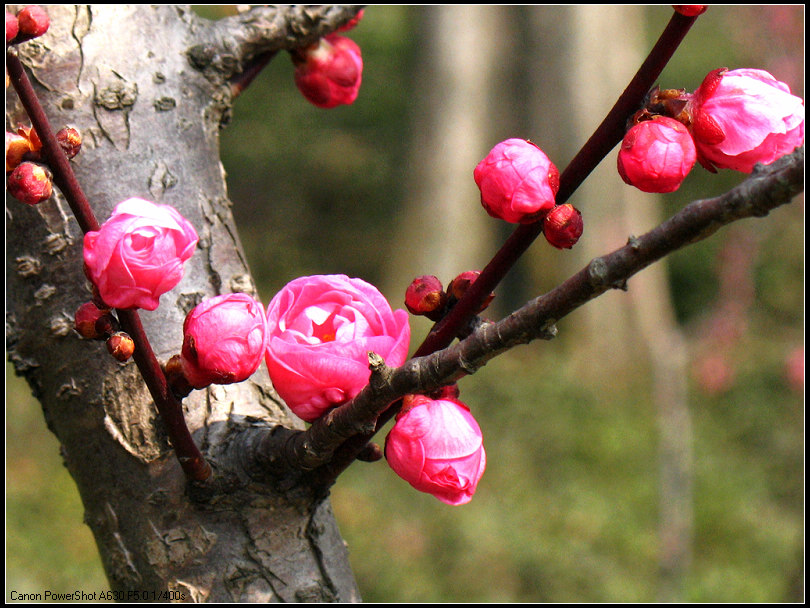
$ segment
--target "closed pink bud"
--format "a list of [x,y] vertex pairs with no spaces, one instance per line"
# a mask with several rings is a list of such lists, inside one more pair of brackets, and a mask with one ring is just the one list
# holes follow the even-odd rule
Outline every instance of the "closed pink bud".
[[84,238],[84,250],[85,272],[96,287],[104,303],[110,307],[155,310],[159,303],[159,297],[173,288],[182,280],[184,263],[193,255],[198,239],[194,227],[171,206],[157,204],[138,198],[131,198],[118,204],[109,219],[96,231],[89,231]]
[[119,331],[112,334],[106,341],[106,345],[109,352],[114,358],[121,362],[126,362],[131,358],[135,350],[135,345],[133,340],[127,333]]
[[363,65],[362,56],[359,46],[351,39],[335,34],[324,37],[316,44],[293,55],[293,60],[296,66],[294,76],[297,87],[310,102],[321,108],[331,108],[341,105],[352,104],[357,97],[361,85]]
[[181,356],[183,374],[192,387],[199,389],[212,384],[229,384],[244,381],[256,371],[264,358],[266,345],[266,322],[263,306],[250,296],[243,293],[232,293],[206,299],[192,310],[186,317],[183,328],[184,337]]
[[709,73],[687,105],[687,111],[691,116],[691,129],[697,148],[699,162],[710,171],[725,168],[750,173],[756,163],[769,164],[803,144],[804,140],[804,104],[802,99],[791,94],[789,87],[764,70],[744,69],[729,71],[724,67]]
[[40,36],[47,32],[50,23],[48,15],[43,7],[35,5],[29,5],[20,10],[17,16],[20,34],[24,35],[28,38],[32,38]]
[[543,228],[544,236],[551,245],[559,249],[570,249],[579,239],[583,232],[583,222],[581,213],[570,204],[563,204],[556,207],[547,215],[544,221]]
[[690,17],[698,16],[706,11],[709,5],[672,5],[674,10],[679,13],[685,16]]
[[397,367],[407,360],[410,338],[409,315],[402,308],[394,311],[376,288],[362,280],[340,275],[316,275],[296,279],[287,284],[271,301],[267,311],[268,339],[266,361],[271,380],[277,392],[295,414],[304,420],[311,422],[333,407],[348,402],[367,385],[370,376],[368,353],[373,352],[383,358],[388,366]]
[[5,15],[6,23],[6,42],[8,43],[12,41],[17,35],[19,31],[19,26],[17,17],[13,14],[7,11],[6,11]]
[[474,179],[481,192],[481,203],[491,216],[513,223],[530,223],[542,218],[555,206],[555,198],[559,188],[559,171],[540,148],[527,140],[514,138],[498,143],[474,169]]
[[694,142],[687,128],[677,120],[663,116],[654,116],[652,120],[641,122],[631,128],[624,137],[618,156],[618,172],[625,182],[645,192],[656,193],[672,192],[678,189],[684,179],[694,166],[697,156]]
[[485,470],[486,460],[481,429],[467,407],[455,399],[445,399],[433,400],[423,396],[406,397],[403,409],[397,416],[396,421],[385,441],[385,456],[394,472],[418,490],[432,495],[446,504],[461,505],[470,501]]
[[30,205],[36,205],[50,198],[52,191],[52,175],[49,169],[39,164],[31,162],[23,162],[14,169],[7,179],[9,193],[20,201]]

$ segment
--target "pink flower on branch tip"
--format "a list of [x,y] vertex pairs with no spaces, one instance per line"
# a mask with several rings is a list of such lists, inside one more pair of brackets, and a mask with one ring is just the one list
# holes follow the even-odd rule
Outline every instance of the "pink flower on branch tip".
[[570,249],[577,243],[583,232],[583,222],[581,213],[574,207],[570,204],[563,204],[555,207],[544,219],[543,232],[546,239],[551,245],[559,249]]
[[397,367],[404,363],[408,355],[410,332],[408,313],[401,309],[394,311],[376,288],[363,280],[340,275],[314,275],[293,280],[274,296],[267,309],[268,338],[266,361],[272,383],[279,395],[297,416],[308,422],[314,421],[333,407],[348,402],[364,388],[370,377],[368,353],[373,352],[382,357],[388,366]]
[[214,384],[229,384],[244,381],[257,370],[265,355],[266,343],[266,320],[263,306],[249,295],[242,293],[232,293],[208,298],[189,312],[184,322],[183,331],[184,336],[181,357],[183,374],[191,386],[198,389]]
[[161,295],[173,289],[182,279],[184,263],[192,256],[198,241],[198,236],[192,225],[171,206],[157,204],[138,198],[131,198],[118,204],[109,219],[96,231],[88,232],[84,238],[84,252],[85,272],[97,289],[104,303],[111,307],[126,309],[131,308],[156,309]]
[[792,94],[788,85],[777,80],[765,70],[741,69],[729,71],[724,67],[709,73],[687,103],[687,111],[691,117],[691,130],[697,148],[698,160],[705,168],[713,172],[725,168],[750,173],[757,163],[769,164],[803,144],[804,140],[804,101]]
[[665,193],[677,190],[694,165],[697,159],[695,144],[687,128],[677,120],[663,116],[655,116],[650,120],[642,121],[631,128],[624,137],[618,155],[618,172],[626,183],[648,193]]
[[385,456],[394,472],[418,490],[430,494],[448,505],[461,505],[470,501],[486,468],[486,457],[481,429],[467,406],[455,399],[447,398],[435,400],[419,395],[404,398],[402,410],[397,414],[396,421],[385,441]]
[[491,216],[513,223],[530,223],[541,219],[554,207],[556,195],[559,189],[559,171],[542,150],[533,143],[523,139],[513,138],[497,144],[477,166],[474,171],[474,179],[481,192],[481,204]]
[[292,56],[295,66],[294,79],[299,91],[312,103],[321,108],[333,108],[339,105],[350,105],[357,99],[362,80],[363,62],[360,48],[353,40],[337,34],[331,34],[319,40],[316,44],[296,52]]

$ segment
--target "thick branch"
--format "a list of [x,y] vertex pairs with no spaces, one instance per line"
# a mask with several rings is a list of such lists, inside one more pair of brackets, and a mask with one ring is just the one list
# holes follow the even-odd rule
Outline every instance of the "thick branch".
[[[707,238],[723,226],[744,218],[765,216],[773,209],[788,203],[804,188],[804,149],[800,148],[767,167],[759,166],[748,179],[722,196],[693,202],[651,231],[639,237],[629,237],[627,245],[608,254],[594,259],[584,268],[553,290],[537,298],[499,322],[484,324],[459,343],[427,356],[413,358],[401,367],[393,370],[372,364],[372,382],[349,403],[334,410],[304,431],[285,438],[283,445],[265,441],[263,449],[284,451],[286,462],[308,471],[321,463],[325,479],[332,479],[353,460],[356,454],[396,412],[389,405],[406,394],[427,393],[473,373],[494,357],[516,346],[538,339],[550,339],[556,335],[555,323],[584,304],[611,289],[626,289],[628,279],[656,261],[677,250]],[[372,432],[355,435],[358,430],[376,419],[376,429]]]
[[187,54],[193,66],[206,73],[212,71],[217,74],[217,78],[236,79],[243,73],[255,76],[255,67],[262,67],[267,59],[280,51],[306,47],[316,42],[320,38],[336,30],[353,18],[362,7],[354,6],[265,5],[254,7],[237,15],[219,20],[199,32],[198,43],[188,49]]

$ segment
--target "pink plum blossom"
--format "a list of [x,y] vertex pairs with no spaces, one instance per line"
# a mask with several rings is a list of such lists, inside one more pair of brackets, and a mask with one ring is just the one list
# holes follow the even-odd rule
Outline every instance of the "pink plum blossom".
[[298,278],[290,282],[272,299],[267,309],[268,338],[266,361],[272,383],[279,395],[296,415],[310,423],[333,407],[349,401],[367,385],[370,376],[368,352],[377,353],[391,367],[399,366],[407,360],[410,337],[408,312],[401,309],[394,311],[376,288],[363,280],[342,275],[318,275]]
[[337,34],[331,34],[319,40],[319,42],[293,55],[295,66],[294,80],[299,90],[311,103],[322,108],[331,108],[341,105],[352,104],[357,98],[362,80],[363,62],[360,48],[353,40]]
[[555,205],[555,199],[559,186],[559,172],[557,168],[537,145],[524,139],[512,138],[497,144],[477,166],[474,171],[474,179],[481,192],[481,204],[491,216],[513,223],[530,223],[543,218]]
[[200,389],[212,384],[229,384],[244,381],[256,371],[264,358],[266,346],[266,321],[264,307],[252,297],[243,293],[231,293],[208,298],[198,305],[186,316],[183,328],[184,337],[181,355],[183,374],[191,386]]
[[481,430],[467,406],[454,398],[432,399],[421,395],[405,397],[403,408],[385,441],[385,456],[394,472],[418,490],[432,495],[446,504],[461,505],[470,501],[485,470],[486,458]]
[[157,308],[160,296],[174,288],[182,280],[184,263],[193,255],[198,239],[194,227],[171,206],[157,204],[138,198],[130,198],[118,204],[109,219],[96,231],[89,231],[84,238],[84,258],[86,274],[97,288],[104,303],[115,308],[139,308],[153,311]]
[[804,104],[802,98],[792,95],[788,85],[777,80],[766,71],[755,69],[739,69],[730,71],[726,68],[720,68],[708,74],[687,105],[687,111],[691,116],[691,129],[697,148],[699,162],[710,171],[725,168],[750,173],[756,163],[770,164],[804,143]]
[[694,166],[697,157],[695,145],[687,128],[677,120],[663,116],[654,116],[652,120],[643,121],[632,127],[625,135],[618,154],[618,172],[626,183],[648,193],[664,193],[676,191],[684,179]]

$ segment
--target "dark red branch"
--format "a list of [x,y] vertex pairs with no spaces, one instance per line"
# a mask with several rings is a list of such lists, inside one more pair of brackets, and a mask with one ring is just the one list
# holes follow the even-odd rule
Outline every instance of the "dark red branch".
[[[117,309],[117,315],[123,329],[128,333],[135,343],[134,359],[150,391],[181,466],[188,477],[202,482],[211,475],[211,470],[192,438],[185,422],[181,405],[174,397],[168,388],[165,376],[155,356],[136,311]],[[84,233],[98,230],[99,224],[78,182],[67,158],[58,142],[22,64],[14,51],[7,49],[7,69],[9,78],[41,141],[43,154],[54,175],[54,181],[64,196]]]

